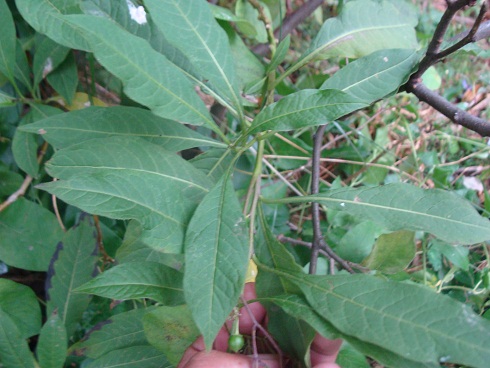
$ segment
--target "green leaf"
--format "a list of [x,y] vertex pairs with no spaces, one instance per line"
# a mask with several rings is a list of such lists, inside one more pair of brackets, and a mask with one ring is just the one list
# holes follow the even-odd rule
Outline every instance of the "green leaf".
[[[273,71],[283,62],[286,57],[290,47],[290,40],[291,38],[289,34],[278,44],[276,51],[273,56],[273,57],[267,67],[267,72],[269,72]],[[336,88],[339,89],[341,88]]]
[[55,215],[43,207],[36,203],[28,201],[24,198],[19,198],[13,203],[0,213],[0,259],[7,264],[14,267],[35,271],[47,271],[52,256],[56,249],[56,245],[61,238],[63,233],[56,219]]
[[472,244],[485,241],[490,239],[490,221],[480,216],[470,203],[452,192],[448,192],[438,189],[425,190],[405,183],[397,183],[378,187],[360,188],[342,188],[311,196],[288,198],[270,201],[276,203],[299,203],[311,201],[320,203],[332,209],[339,211],[345,211],[351,214],[374,222],[391,231],[402,230],[423,231],[428,232],[449,243]]
[[370,255],[363,263],[366,267],[390,274],[399,272],[405,269],[415,256],[416,251],[415,240],[415,232],[402,230],[388,234],[381,235],[377,240]]
[[328,19],[324,24],[310,46],[296,63],[284,75],[289,75],[302,66],[312,61],[333,57],[357,58],[368,55],[377,50],[398,48],[417,49],[418,43],[416,38],[415,27],[417,23],[417,15],[409,5],[399,1],[394,2],[386,0],[381,1],[367,0],[350,1],[343,6],[341,14],[337,17]]
[[85,215],[78,225],[67,232],[60,243],[49,267],[46,284],[47,313],[51,316],[56,310],[66,329],[67,336],[70,338],[74,333],[83,314],[86,310],[90,300],[88,296],[75,293],[74,289],[93,278],[96,273],[96,268],[98,248],[98,244],[96,236],[96,230],[89,217]]
[[[87,212],[117,219],[135,219],[143,225],[144,229],[141,240],[154,247],[170,253],[181,253],[186,224],[201,198],[207,193],[210,182],[206,176],[180,157],[146,141],[133,137],[111,137],[102,139],[95,139],[58,151],[46,165],[48,172],[53,176],[64,180],[40,185],[38,187],[58,196],[62,200],[80,208]],[[170,197],[162,193],[173,193]]]
[[168,40],[184,54],[194,66],[199,68],[201,75],[224,97],[230,100],[237,110],[241,111],[240,95],[238,89],[238,81],[235,70],[234,63],[226,34],[216,21],[206,1],[198,0],[194,2],[173,0],[146,0],[145,4],[150,11],[152,18]]
[[44,368],[60,368],[64,367],[64,363],[66,358],[68,345],[66,329],[57,312],[54,312],[45,323],[41,331],[36,349],[36,354],[38,358],[40,366]]
[[215,183],[228,171],[233,162],[233,151],[228,149],[211,149],[203,153],[190,160],[193,166],[202,171]]
[[337,89],[347,93],[369,104],[391,94],[397,90],[399,86],[405,83],[414,67],[419,59],[418,53],[414,50],[410,49],[392,49],[388,50],[380,50],[362,58],[351,62],[324,82],[320,89]]
[[33,63],[34,85],[38,85],[42,79],[43,79],[63,62],[69,53],[70,49],[57,43],[46,36],[37,35]]
[[171,368],[174,366],[167,361],[163,353],[162,353],[153,347],[148,345],[135,345],[122,349],[110,351],[110,352],[91,362],[85,365],[85,368]]
[[430,249],[429,254],[434,252],[440,256],[441,254],[445,256],[448,260],[456,266],[468,272],[470,265],[469,259],[468,257],[469,253],[469,249],[465,247],[457,246],[440,241],[440,240],[435,239],[430,242]]
[[70,53],[66,59],[52,72],[47,75],[47,79],[51,86],[65,99],[67,104],[72,105],[78,84],[78,74],[76,62],[73,53]]
[[23,182],[23,177],[19,174],[15,172],[9,170],[7,166],[0,162],[0,197],[3,197],[11,195],[14,192],[19,189]]
[[3,74],[12,82],[14,77],[15,70],[11,69],[15,66],[16,46],[16,42],[17,42],[15,26],[10,10],[5,0],[0,0],[0,72]]
[[206,346],[210,348],[215,337],[231,311],[236,304],[243,288],[249,257],[249,248],[246,227],[241,212],[241,207],[231,184],[226,174],[205,197],[197,208],[189,224],[185,240],[185,260],[184,289],[185,297],[197,326],[203,335]]
[[21,43],[19,39],[15,42],[17,43],[16,47],[15,64],[15,75],[16,79],[20,81],[23,85],[29,89],[32,89],[30,76],[32,72],[28,62],[26,54]]
[[97,59],[106,69],[123,81],[125,93],[134,100],[148,107],[157,115],[187,123],[197,125],[207,124],[211,129],[217,129],[204,104],[195,92],[193,86],[186,77],[161,54],[152,49],[150,45],[142,39],[127,32],[113,22],[104,18],[82,15],[74,15],[65,17],[73,25],[84,29],[89,38],[91,47]]
[[182,286],[182,274],[174,269],[159,263],[153,262],[131,262],[116,266],[77,288],[75,292],[93,294],[109,298],[120,300],[147,298],[155,300],[166,305],[178,305],[184,302]]
[[153,346],[163,352],[169,362],[177,366],[181,359],[185,351],[196,339],[200,334],[192,319],[190,309],[185,305],[173,307],[160,307],[146,314],[143,319],[143,323],[146,337]]
[[34,358],[25,339],[21,335],[16,325],[12,320],[9,315],[4,312],[2,308],[0,308],[0,366],[8,368],[32,368],[36,367]]
[[143,230],[140,224],[135,220],[130,221],[125,233],[123,242],[117,250],[116,259],[119,264],[131,262],[142,262],[146,261],[157,262],[168,266],[180,271],[183,267],[184,255],[181,253],[167,253],[149,246],[140,240]]
[[0,282],[0,307],[4,313],[8,315],[16,326],[20,337],[25,339],[38,334],[41,327],[41,310],[35,294],[32,289],[26,286],[1,277]]
[[486,367],[490,358],[490,322],[473,313],[470,307],[417,285],[401,283],[379,279],[368,275],[357,275],[317,276],[296,274],[289,279],[298,285],[304,293],[308,301],[317,312],[343,333],[382,347],[408,359],[424,363],[452,362],[482,368]]
[[317,331],[321,335],[330,339],[342,338],[364,355],[371,357],[382,364],[389,367],[418,368],[438,368],[441,366],[437,363],[421,363],[410,360],[384,349],[381,347],[348,335],[343,334],[339,331],[328,321],[322,318],[306,301],[303,296],[293,295],[282,295],[265,298],[264,301],[270,301],[281,307],[285,311],[292,316],[305,321]]
[[64,46],[85,51],[90,51],[89,45],[85,36],[80,28],[66,21],[64,14],[75,14],[80,12],[78,4],[79,0],[16,0],[17,7],[23,18],[36,30],[41,33],[46,35],[53,40]]
[[349,261],[359,263],[363,261],[370,254],[377,237],[383,233],[383,228],[371,221],[364,221],[351,227],[347,233],[343,236],[339,243],[335,248],[335,252],[342,258]]
[[177,122],[159,117],[146,110],[133,107],[117,106],[104,108],[92,106],[81,110],[77,110],[61,115],[52,117],[20,128],[21,131],[42,134],[44,139],[57,148],[62,148],[91,139],[114,136],[135,137],[143,138],[170,151],[178,151],[199,146],[224,147],[225,145],[198,133]]
[[5,92],[0,90],[0,108],[5,107],[11,106],[15,105],[15,102],[16,98]]
[[291,94],[277,102],[270,105],[259,113],[253,122],[249,132],[250,134],[255,133],[260,131],[271,130],[277,131],[298,129],[304,127],[325,124],[357,110],[367,106],[367,104],[348,94],[338,90],[302,90],[302,91]]
[[143,323],[142,319],[145,314],[153,310],[153,307],[136,309],[115,315],[94,328],[90,333],[87,340],[82,341],[74,346],[78,349],[83,349],[85,355],[90,358],[96,359],[112,351],[122,350],[129,347],[147,345],[148,343],[144,333]]
[[[268,329],[283,351],[302,361],[309,366],[309,356],[308,351],[311,343],[315,335],[315,330],[304,322],[302,318],[289,314],[285,311],[277,308],[277,306],[270,303],[263,303],[268,312]],[[301,268],[294,260],[292,256],[285,248],[283,244],[278,241],[270,229],[261,207],[259,208],[259,230],[255,248],[255,253],[257,257],[262,263],[274,268],[288,269],[300,272]],[[285,294],[295,294],[300,293],[299,288],[293,283],[272,273],[260,272],[257,277],[256,284],[257,295],[261,298]]]

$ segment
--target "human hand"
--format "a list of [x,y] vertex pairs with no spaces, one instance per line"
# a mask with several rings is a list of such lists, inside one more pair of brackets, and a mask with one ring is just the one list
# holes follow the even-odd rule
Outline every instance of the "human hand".
[[[253,357],[248,355],[226,353],[229,335],[227,328],[223,327],[218,334],[213,346],[213,350],[206,352],[203,338],[199,337],[185,352],[177,368],[253,368]],[[312,342],[310,352],[312,368],[341,368],[335,363],[342,341],[340,340],[329,340],[317,334]],[[250,315],[246,312],[242,311],[239,319],[240,327],[240,332],[244,334],[251,334],[254,324]],[[278,356],[271,354],[259,354],[260,362],[270,368],[281,368]],[[261,323],[265,318],[266,312],[264,307],[259,303],[253,303],[248,306],[257,322]],[[243,295],[244,300],[256,299],[255,287],[255,283],[246,283]]]

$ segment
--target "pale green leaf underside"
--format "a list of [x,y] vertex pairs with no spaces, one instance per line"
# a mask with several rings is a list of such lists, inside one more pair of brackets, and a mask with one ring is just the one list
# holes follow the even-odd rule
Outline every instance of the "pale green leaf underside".
[[91,48],[99,62],[110,72],[122,80],[126,94],[136,101],[148,107],[156,114],[162,117],[197,125],[207,124],[214,127],[215,123],[211,118],[203,102],[194,91],[193,87],[189,80],[171,63],[161,54],[156,51],[144,40],[129,33],[112,21],[104,18],[82,15],[65,16],[70,23],[84,29],[90,41]]
[[328,207],[336,210],[345,211],[355,216],[372,221],[392,231],[407,229],[405,230],[424,231],[430,233],[441,239],[451,243],[472,244],[485,241],[490,239],[490,221],[480,216],[470,203],[454,193],[436,189],[426,190],[404,183],[397,183],[379,187],[365,188],[344,188],[310,196],[288,198],[276,201],[281,203],[318,202]]
[[58,151],[46,166],[50,175],[63,180],[38,186],[56,195],[64,201],[80,208],[87,212],[117,219],[136,219],[142,224],[145,230],[142,237],[148,245],[171,252],[177,253],[181,252],[186,224],[200,199],[207,193],[210,182],[206,176],[180,157],[142,139],[126,137],[112,137],[101,139],[95,139]]
[[279,131],[296,129],[309,126],[314,126],[324,124],[339,118],[352,112],[367,106],[366,103],[348,94],[338,90],[303,90],[292,94],[269,106],[259,113],[253,122],[249,133],[255,133],[260,131],[271,130]]
[[185,259],[186,271],[184,277],[184,289],[186,301],[190,308],[196,324],[203,335],[206,346],[210,347],[221,327],[237,301],[242,291],[249,258],[248,238],[241,213],[241,209],[232,186],[225,175],[205,197],[196,210],[189,224],[185,241]]
[[225,145],[212,139],[206,137],[194,131],[175,121],[162,118],[153,114],[148,110],[133,107],[117,106],[104,108],[94,106],[84,109],[78,110],[55,116],[18,128],[22,131],[41,134],[45,140],[57,148],[62,148],[91,139],[113,136],[139,137],[161,146],[170,151],[177,151],[200,146],[225,147]]
[[64,14],[69,14],[70,10],[76,13],[79,13],[77,6],[78,1],[70,0],[71,1],[47,0],[16,0],[16,4],[22,16],[34,29],[50,38],[58,43],[67,47],[86,51],[90,50],[88,41],[81,28],[66,21]]
[[144,2],[150,11],[152,18],[170,43],[181,50],[196,68],[198,68],[202,76],[208,80],[220,93],[224,97],[231,100],[236,109],[241,109],[238,85],[232,54],[228,42],[228,38],[222,28],[216,22],[207,2],[203,0],[188,1],[168,0],[148,0]]
[[304,293],[308,301],[316,311],[335,326],[341,332],[382,347],[406,358],[424,363],[453,362],[480,368],[487,368],[490,357],[490,322],[473,313],[469,307],[448,297],[437,294],[420,286],[384,280],[368,275],[315,276],[299,274],[292,277]]
[[415,50],[409,49],[392,49],[390,50],[380,50],[362,58],[351,62],[324,82],[320,89],[337,89],[347,93],[369,104],[386,96],[396,91],[407,79],[410,73],[418,60],[418,55]]
[[119,300],[149,298],[166,305],[178,305],[184,303],[182,284],[182,274],[171,268],[156,262],[129,262],[114,267],[76,289],[77,292],[88,293]]

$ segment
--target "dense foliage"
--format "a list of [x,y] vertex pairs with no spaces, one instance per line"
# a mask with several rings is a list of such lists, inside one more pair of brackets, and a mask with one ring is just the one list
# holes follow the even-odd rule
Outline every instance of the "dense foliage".
[[[438,367],[444,365],[485,368],[490,360],[490,304],[489,245],[490,239],[489,148],[485,136],[490,136],[487,86],[490,79],[487,62],[489,25],[486,1],[447,0],[429,6],[405,0],[356,0],[322,1],[248,0],[227,1],[183,0],[0,0],[0,347],[0,367],[176,367],[186,348],[201,334],[210,349],[221,327],[245,301],[239,299],[246,282],[255,281],[258,299],[268,310],[268,330],[292,366],[309,366],[309,349],[315,333],[345,340],[338,362],[343,367]],[[251,353],[256,347],[248,337],[229,346],[232,351]],[[266,342],[258,347],[267,351],[272,345]]]

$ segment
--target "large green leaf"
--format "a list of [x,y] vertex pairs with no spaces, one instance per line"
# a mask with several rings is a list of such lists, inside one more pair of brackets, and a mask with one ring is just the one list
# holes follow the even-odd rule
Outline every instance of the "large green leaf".
[[17,327],[8,314],[3,311],[0,306],[0,366],[8,368],[32,368],[36,367],[34,358],[25,339],[21,335]]
[[294,317],[305,321],[323,336],[331,339],[342,338],[364,355],[368,356],[374,359],[378,362],[388,367],[399,368],[399,367],[408,368],[438,368],[441,366],[437,363],[421,363],[403,357],[381,347],[359,339],[355,337],[343,334],[339,331],[328,321],[322,318],[307,302],[303,296],[295,295],[282,295],[264,298],[259,298],[265,302],[272,302],[280,307],[289,314]]
[[290,277],[301,289],[312,306],[320,315],[331,323],[341,332],[382,347],[406,358],[425,363],[449,362],[463,364],[479,368],[487,367],[490,356],[490,322],[476,315],[469,306],[460,303],[446,296],[440,295],[419,285],[401,283],[381,279],[368,275],[315,276],[302,274],[295,274]]
[[450,243],[471,244],[485,241],[490,239],[490,221],[480,216],[470,203],[454,193],[436,189],[424,190],[415,186],[403,183],[398,183],[378,187],[344,188],[333,190],[315,195],[288,198],[270,201],[276,203],[285,203],[318,202],[332,209],[344,211],[356,216],[373,221],[389,230],[411,230],[428,232]]
[[36,353],[41,367],[46,368],[63,368],[67,353],[67,347],[68,345],[66,329],[62,321],[57,312],[54,312],[48,319],[42,328],[36,348]]
[[47,313],[50,315],[56,311],[66,328],[66,332],[68,337],[72,336],[79,322],[89,303],[90,299],[87,295],[77,294],[72,290],[92,279],[96,272],[98,245],[95,226],[91,222],[89,217],[85,215],[78,225],[67,232],[59,244],[55,255],[54,255],[48,272],[46,284],[47,304]]
[[233,59],[226,34],[216,21],[206,1],[202,0],[189,1],[167,0],[146,0],[145,4],[150,11],[152,18],[168,40],[183,53],[200,72],[203,77],[209,80],[210,84],[216,88],[222,96],[230,100],[237,110],[241,110],[240,95],[238,89],[238,80],[236,76]]
[[159,117],[146,110],[132,107],[118,106],[104,108],[93,106],[85,109],[73,111],[62,115],[56,116],[24,126],[20,130],[26,132],[42,134],[44,139],[57,148],[62,148],[91,139],[114,136],[141,137],[170,151],[178,151],[199,146],[207,146],[222,147],[226,145],[206,137],[192,130],[177,122]]
[[136,309],[126,312],[120,313],[103,322],[91,331],[87,339],[76,344],[76,349],[83,349],[85,355],[90,358],[98,358],[112,351],[116,351],[122,349],[133,346],[141,346],[147,344],[142,321],[144,315],[155,308],[151,307],[149,308],[142,308]]
[[148,41],[152,48],[167,58],[171,62],[196,85],[204,91],[212,96],[231,111],[236,111],[233,107],[215,92],[202,76],[199,65],[194,66],[179,48],[176,47],[167,40],[155,24],[152,18],[148,17],[144,23],[143,18],[138,21],[133,19],[138,11],[142,14],[141,7],[139,11],[135,0],[114,0],[109,2],[105,0],[84,0],[81,5],[82,9],[87,14],[108,18],[119,24],[130,33]]
[[405,83],[419,58],[418,54],[415,50],[409,49],[393,49],[389,50],[380,50],[362,58],[351,62],[324,82],[320,89],[336,89],[341,90],[367,103],[371,103],[388,95],[396,91],[401,84]]
[[0,308],[10,317],[12,321],[17,327],[20,337],[25,339],[38,334],[41,327],[41,310],[35,294],[32,289],[24,285],[2,278],[0,281]]
[[13,81],[15,71],[14,71],[16,51],[16,32],[14,22],[8,6],[5,0],[0,0],[0,72],[6,76],[9,80]]
[[85,368],[173,368],[173,365],[168,362],[165,357],[164,354],[152,346],[147,344],[145,345],[136,345],[117,350],[113,350],[91,362],[85,365]]
[[148,107],[157,115],[191,124],[199,125],[206,124],[210,127],[216,129],[215,124],[202,101],[195,92],[191,83],[179,70],[162,55],[157,52],[144,40],[127,32],[122,28],[113,22],[104,18],[82,15],[75,15],[64,17],[73,24],[83,28],[89,37],[92,50],[100,63],[109,71],[122,80],[126,94],[136,101]]
[[164,353],[169,362],[177,366],[185,351],[196,339],[200,334],[192,319],[191,313],[187,305],[182,305],[173,307],[163,306],[156,309],[146,314],[143,319],[145,334],[149,342],[155,347]]
[[16,0],[17,7],[23,18],[36,30],[41,33],[46,35],[53,40],[62,45],[71,48],[87,51],[89,51],[89,44],[83,30],[77,26],[66,21],[64,14],[75,14],[80,13],[78,0]]
[[331,18],[326,21],[310,46],[299,59],[284,75],[288,75],[311,61],[339,56],[350,58],[358,58],[369,54],[377,50],[398,48],[417,49],[418,43],[416,38],[415,27],[418,21],[416,12],[407,4],[402,1],[377,0],[358,0],[345,3],[339,16],[335,18]]
[[248,238],[245,224],[241,212],[241,207],[231,184],[226,174],[205,197],[197,208],[189,224],[185,240],[185,263],[184,286],[185,299],[191,310],[195,322],[203,335],[206,346],[210,348],[215,337],[231,311],[236,304],[241,293],[244,285],[249,256]]
[[75,290],[80,293],[88,293],[119,300],[149,298],[167,305],[178,305],[184,302],[182,286],[182,274],[174,269],[159,263],[153,262],[132,262],[119,265],[112,268],[86,283]]
[[205,175],[177,155],[167,151],[156,145],[135,137],[111,137],[102,139],[95,139],[58,151],[45,167],[52,176],[63,180],[38,186],[56,195],[63,200],[90,213],[117,219],[137,219],[145,228],[141,239],[151,246],[173,253],[179,253],[182,249],[185,226],[200,199],[207,193],[211,182]]
[[0,213],[0,259],[7,264],[21,269],[36,271],[47,271],[51,258],[55,251],[56,245],[61,238],[63,233],[58,223],[54,214],[38,204],[27,200],[24,198],[20,198]]
[[266,130],[273,130],[277,131],[298,129],[304,127],[325,124],[364,107],[369,105],[357,98],[338,90],[304,90],[291,94],[275,103],[270,105],[257,115],[253,122],[249,132],[250,134]]

